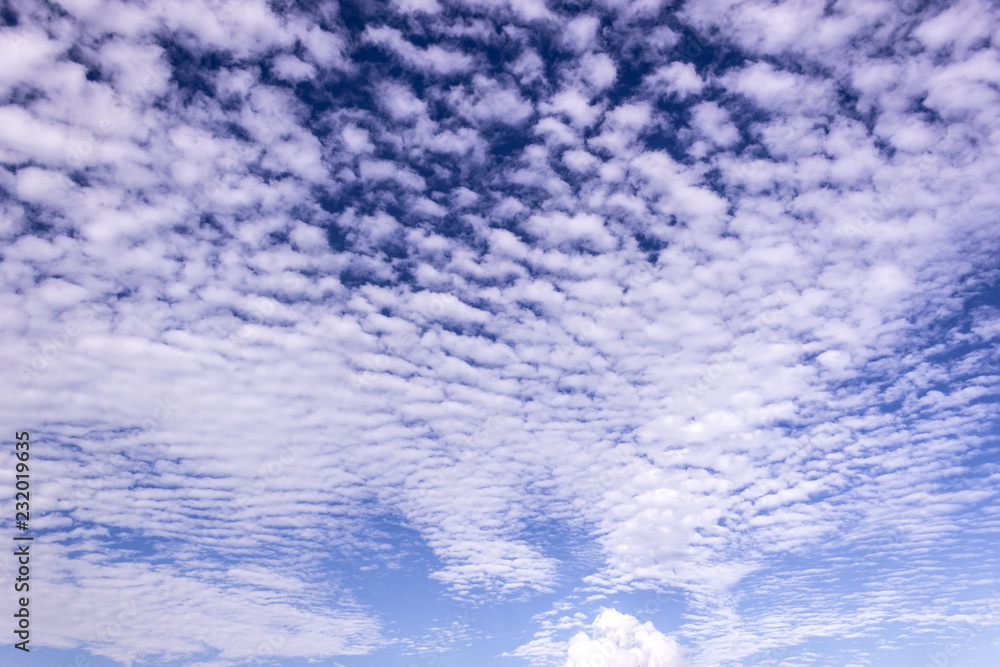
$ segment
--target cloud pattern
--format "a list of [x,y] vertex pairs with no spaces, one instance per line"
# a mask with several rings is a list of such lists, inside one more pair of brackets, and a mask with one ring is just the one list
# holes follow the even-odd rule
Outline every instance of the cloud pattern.
[[[682,650],[693,665],[883,663],[889,654],[923,665],[947,637],[962,636],[965,656],[989,646],[1000,622],[996,568],[998,278],[1000,13],[987,2],[744,2],[396,0],[387,3],[220,0],[8,2],[0,13],[0,260],[7,429],[39,432],[36,526],[46,540],[37,575],[49,589],[36,608],[38,644],[143,664],[313,659],[376,660],[398,651],[467,650],[480,637],[463,621],[400,631],[394,610],[365,598],[374,581],[412,567],[456,609],[544,607],[519,619],[522,636],[473,662],[585,665],[595,647],[616,647],[608,665],[674,665]],[[636,595],[655,603],[657,631],[626,612]],[[596,615],[592,638],[571,634]]]

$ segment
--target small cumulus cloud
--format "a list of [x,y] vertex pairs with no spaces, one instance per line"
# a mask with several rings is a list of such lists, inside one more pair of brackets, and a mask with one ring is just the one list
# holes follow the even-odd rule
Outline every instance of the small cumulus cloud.
[[641,623],[633,616],[609,608],[603,610],[592,624],[590,634],[581,631],[569,641],[567,658],[564,667],[685,667],[689,664],[684,657],[682,648],[676,640],[658,631],[651,622]]
[[473,66],[473,59],[466,54],[436,45],[432,45],[426,48],[421,48],[408,41],[398,29],[386,27],[368,27],[365,32],[364,37],[372,43],[384,47],[398,56],[402,61],[418,70],[444,75],[449,75],[468,71]]

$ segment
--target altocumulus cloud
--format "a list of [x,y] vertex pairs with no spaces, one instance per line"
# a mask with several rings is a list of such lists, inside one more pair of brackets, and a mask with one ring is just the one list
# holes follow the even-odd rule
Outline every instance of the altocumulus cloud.
[[[966,660],[987,664],[1000,621],[997,533],[1000,304],[1000,11],[987,1],[893,2],[414,0],[324,2],[243,0],[2,0],[0,13],[0,357],[4,380],[3,432],[37,434],[31,522],[41,538],[32,573],[45,587],[32,609],[36,646],[142,664],[330,661],[379,666],[405,661],[556,666],[596,648],[623,659],[668,660],[674,636],[696,666],[781,663],[925,665],[952,639]],[[13,471],[1,464],[2,497],[13,497]],[[607,607],[588,637],[573,636]],[[12,595],[2,594],[0,615],[10,619]],[[0,575],[12,573],[11,555],[0,555]]]

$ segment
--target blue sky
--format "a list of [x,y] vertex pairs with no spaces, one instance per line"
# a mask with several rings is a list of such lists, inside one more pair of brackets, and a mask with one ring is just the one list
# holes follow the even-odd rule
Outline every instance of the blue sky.
[[[238,0],[4,2],[0,14],[0,364],[7,384],[0,422],[32,436],[32,655],[2,646],[3,664],[396,667],[644,667],[995,664],[1000,653],[998,356],[1000,336],[1000,11],[988,2],[405,0],[344,3]],[[11,619],[13,556],[0,554],[0,614]],[[2,465],[0,483],[13,495],[13,465]]]

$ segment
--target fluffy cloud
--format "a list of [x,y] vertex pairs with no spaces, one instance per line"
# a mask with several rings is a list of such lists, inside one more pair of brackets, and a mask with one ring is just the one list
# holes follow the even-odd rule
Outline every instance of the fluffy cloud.
[[565,667],[591,667],[595,665],[605,665],[609,667],[683,667],[689,664],[684,658],[682,649],[675,640],[656,630],[651,622],[641,623],[633,616],[621,613],[614,609],[604,609],[593,623],[590,637],[582,631],[570,639]]
[[404,38],[399,30],[387,27],[373,28],[369,27],[366,31],[364,37],[373,43],[384,47],[396,54],[404,62],[418,69],[444,75],[453,74],[468,71],[472,66],[472,59],[468,55],[435,45],[423,49],[412,44]]

